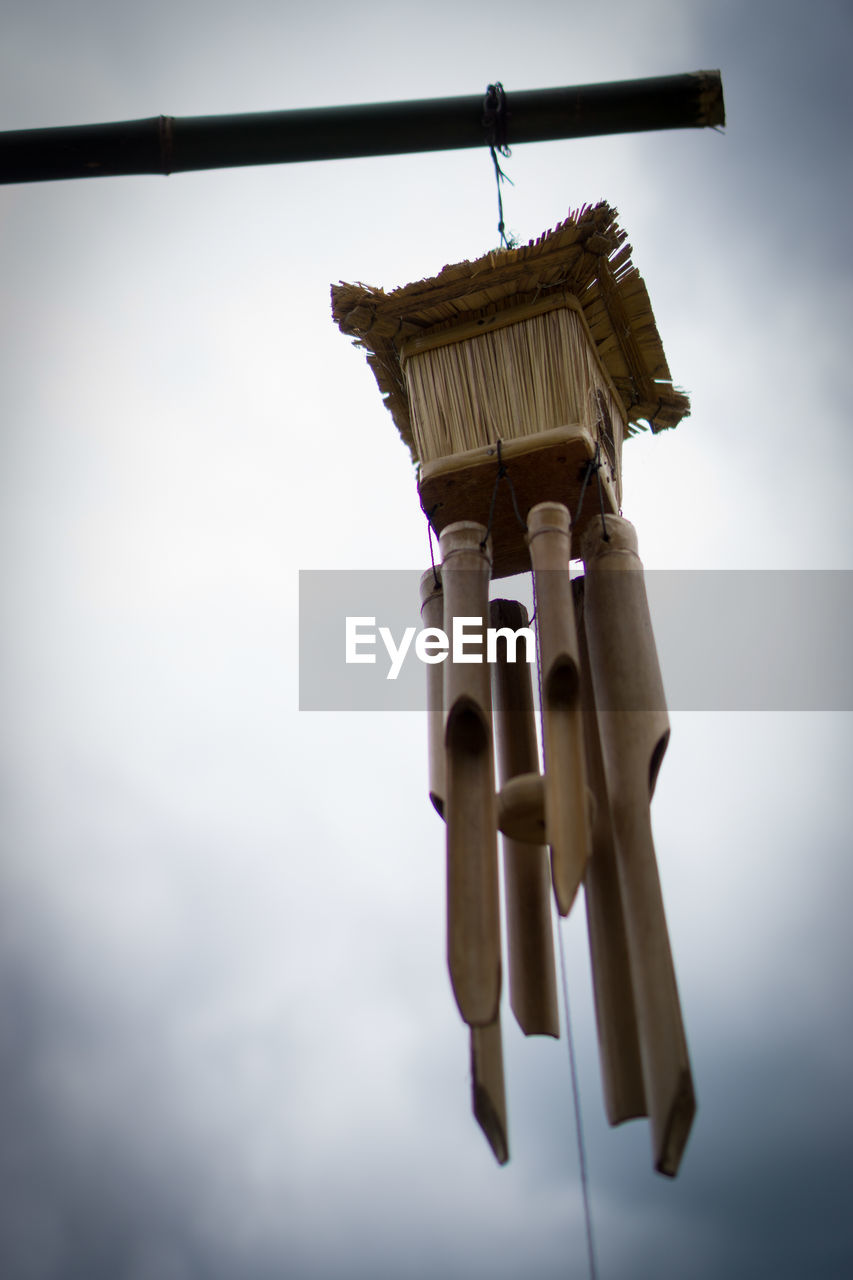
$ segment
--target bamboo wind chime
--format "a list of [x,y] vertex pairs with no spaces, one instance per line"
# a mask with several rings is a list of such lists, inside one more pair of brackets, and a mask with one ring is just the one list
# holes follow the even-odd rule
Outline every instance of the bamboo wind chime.
[[[502,832],[511,1007],[524,1034],[559,1035],[550,892],[564,917],[584,885],[605,1106],[611,1124],[647,1115],[656,1170],[675,1176],[693,1120],[695,1100],[650,824],[649,803],[670,733],[634,528],[620,515],[622,440],[648,422],[653,432],[675,426],[689,411],[688,398],[673,386],[647,294],[611,208],[603,203],[583,209],[533,243],[446,268],[437,277],[390,292],[344,284],[332,288],[334,319],[363,348],[397,427],[417,463],[420,502],[439,540],[442,565],[426,570],[421,585],[423,625],[452,634],[454,619],[477,619],[498,637],[493,662],[451,661],[428,666],[430,796],[447,827],[447,959],[455,999],[470,1030],[474,1112],[501,1164],[509,1157],[499,1008],[502,972],[497,834]],[[520,641],[531,622],[520,602],[490,599],[490,581],[533,569],[544,768],[540,771],[530,666],[511,652],[510,632]],[[583,559],[584,574],[570,581],[571,559]]]

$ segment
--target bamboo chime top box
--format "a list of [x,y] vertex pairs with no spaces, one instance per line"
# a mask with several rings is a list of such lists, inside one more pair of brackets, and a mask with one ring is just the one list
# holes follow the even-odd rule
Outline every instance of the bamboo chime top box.
[[[577,536],[600,507],[617,513],[621,505],[621,454],[623,439],[648,424],[653,432],[676,426],[689,411],[689,398],[674,387],[643,280],[633,264],[614,210],[604,202],[582,209],[526,247],[491,252],[480,259],[445,267],[437,277],[386,292],[362,285],[340,284],[332,288],[332,313],[341,330],[363,347],[391,416],[419,468],[418,483],[422,505],[437,533],[457,519],[474,519],[486,525],[491,510],[494,578],[530,568],[520,518],[537,502],[557,499],[576,515],[573,532]],[[495,487],[499,456],[513,485]],[[601,462],[596,478],[589,479],[589,462]]]

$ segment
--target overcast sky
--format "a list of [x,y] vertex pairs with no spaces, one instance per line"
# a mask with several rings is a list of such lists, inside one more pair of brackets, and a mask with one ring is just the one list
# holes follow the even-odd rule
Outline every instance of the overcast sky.
[[[423,569],[429,553],[409,460],[362,357],[331,323],[328,285],[343,278],[395,288],[497,243],[494,176],[487,151],[0,188],[0,652],[0,1066],[4,1115],[0,1160],[0,1271],[11,1280],[302,1280],[585,1276],[585,1244],[566,1042],[526,1040],[505,1014],[511,1163],[499,1170],[470,1114],[467,1035],[454,1004],[444,962],[443,829],[427,800],[423,715],[297,711],[297,594],[300,569]],[[674,378],[692,394],[693,414],[675,432],[626,444],[623,504],[651,569],[851,570],[849,367],[852,277],[842,244],[853,194],[849,161],[851,13],[844,0],[617,0],[606,6],[555,3],[315,4],[6,0],[0,27],[0,129],[480,93],[497,78],[508,91],[721,68],[727,128],[518,146],[507,163],[506,224],[524,241],[600,197],[616,205],[647,283]],[[700,1107],[677,1181],[653,1174],[646,1125],[607,1129],[601,1098],[582,903],[564,927],[601,1280],[839,1277],[853,1269],[853,1140],[850,904],[851,716],[821,707],[810,712],[677,711],[652,810],[659,861]],[[778,644],[770,618],[756,645]]]

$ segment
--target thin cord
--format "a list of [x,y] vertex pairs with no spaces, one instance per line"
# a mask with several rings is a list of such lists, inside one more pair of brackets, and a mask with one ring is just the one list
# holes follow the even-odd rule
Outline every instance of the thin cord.
[[576,527],[579,519],[586,490],[590,477],[599,465],[598,460],[598,451],[599,447],[597,444],[596,451],[596,456],[594,460],[588,460],[585,467],[577,506],[574,517],[572,521],[572,530]]
[[596,476],[598,491],[601,522],[602,526],[602,539],[606,542],[610,541],[610,536],[607,528],[605,511],[604,496],[600,472],[602,468],[600,463],[596,470]]
[[594,459],[587,461],[585,468],[578,502],[574,518],[572,522],[572,530],[576,527],[579,519],[587,486],[592,474],[595,474],[597,483],[602,530],[602,537],[604,541],[610,541],[610,536],[608,532],[605,517],[605,509],[603,489],[600,472],[602,467],[601,456],[601,444],[599,439],[596,443]]
[[581,1115],[579,1086],[570,1010],[563,934],[559,917],[558,916],[557,931],[558,935],[567,1039],[578,1149],[580,1175],[588,1253],[590,1280],[597,1280],[597,1269],[593,1235],[586,1154]]
[[437,571],[434,554],[433,537],[432,527],[428,520],[428,537],[431,565],[435,587],[438,588],[441,586]]
[[435,587],[439,588],[441,584],[438,575],[434,555],[433,540],[432,517],[436,510],[439,504],[437,502],[428,512],[424,507],[422,498],[419,490],[419,498],[421,509],[427,521],[429,547],[431,564]]
[[501,186],[504,181],[514,186],[512,181],[500,166],[498,155],[507,158],[512,154],[508,145],[508,116],[505,92],[501,83],[497,82],[487,86],[484,102],[482,122],[495,172],[497,190],[499,217],[498,227],[501,248],[516,248],[515,238],[506,236],[503,208]]
[[[513,237],[507,237],[506,233],[502,197],[501,185],[504,181],[514,186],[513,181],[502,169],[498,160],[496,148],[492,145],[490,152],[495,171],[499,215],[498,228],[500,239],[500,247],[508,249],[516,247]],[[506,154],[510,154],[508,148]]]
[[[557,913],[557,932],[559,947],[565,1021],[571,1079],[580,1176],[586,1235],[590,1280],[598,1280],[598,1275],[593,1234],[586,1154],[580,1106],[580,1095],[571,1018],[563,934],[561,926],[561,917]],[[545,755],[544,724],[541,724],[541,745],[543,772],[547,770],[548,763]],[[537,662],[536,667],[539,702],[542,707],[542,685],[541,664]],[[535,574],[533,574],[534,614],[530,621],[531,626],[538,609]]]
[[498,466],[492,491],[485,535],[480,544],[480,549],[484,551],[488,540],[491,533],[498,490],[500,481],[504,479],[508,482],[513,509],[517,521],[523,530],[527,533],[527,525],[520,512],[514,485],[507,466],[503,461],[502,454],[502,443],[499,438],[496,443]]

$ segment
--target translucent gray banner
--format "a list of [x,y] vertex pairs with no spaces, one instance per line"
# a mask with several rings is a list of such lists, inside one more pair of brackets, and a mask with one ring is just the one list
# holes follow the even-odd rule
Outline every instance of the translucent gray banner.
[[[853,571],[652,571],[645,573],[645,584],[669,710],[756,711],[853,711]],[[423,655],[442,651],[434,637],[418,637],[424,626],[419,613],[419,571],[301,571],[299,587],[299,706],[305,711],[384,710],[410,711],[426,709],[426,668]],[[468,661],[486,650],[477,643],[475,627],[465,629],[463,657]],[[513,596],[518,579],[492,583],[492,597]]]

